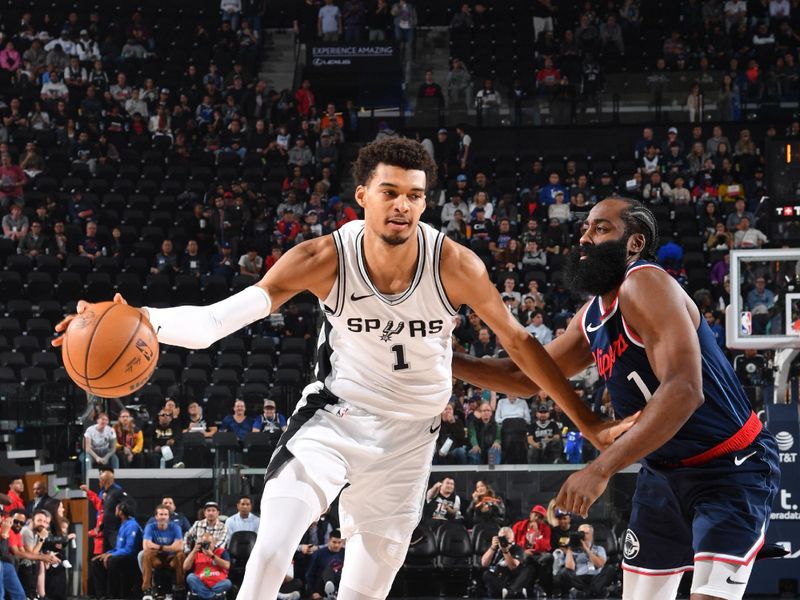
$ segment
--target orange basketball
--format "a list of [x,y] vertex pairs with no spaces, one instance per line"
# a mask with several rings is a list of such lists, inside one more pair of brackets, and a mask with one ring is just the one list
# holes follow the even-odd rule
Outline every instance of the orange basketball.
[[65,368],[71,379],[80,387],[88,392],[101,397],[114,398],[131,394],[143,386],[155,370],[159,354],[159,347],[155,332],[144,314],[137,309],[121,303],[103,302],[89,305],[86,310],[71,321],[65,333],[62,348],[62,356]]

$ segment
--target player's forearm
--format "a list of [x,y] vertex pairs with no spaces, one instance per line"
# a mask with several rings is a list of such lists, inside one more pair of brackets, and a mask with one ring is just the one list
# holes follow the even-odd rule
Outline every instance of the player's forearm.
[[703,402],[702,391],[692,384],[677,377],[671,377],[669,381],[661,384],[656,391],[634,426],[610,446],[592,463],[591,467],[598,470],[604,476],[609,477],[620,470],[638,461],[656,450],[672,439],[680,429]]
[[590,442],[597,447],[601,446],[593,433],[593,426],[600,421],[599,417],[590,411],[588,406],[579,399],[560,369],[541,344],[532,337],[524,333],[516,336],[510,341],[504,341],[504,347],[508,352],[512,359],[529,378],[554,399]]
[[208,306],[184,306],[161,309],[144,307],[148,317],[156,332],[159,342],[194,349],[204,348],[250,324],[269,315],[272,307],[272,302],[266,290],[258,286],[252,286],[224,300]]
[[470,384],[506,394],[510,396],[526,398],[533,395],[539,391],[539,387],[524,374],[512,360],[483,357],[479,358],[464,353],[454,352],[452,362],[453,376]]

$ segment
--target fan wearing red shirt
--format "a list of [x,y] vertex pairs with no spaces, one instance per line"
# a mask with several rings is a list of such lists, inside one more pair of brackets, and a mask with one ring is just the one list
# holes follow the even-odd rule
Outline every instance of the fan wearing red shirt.
[[18,477],[11,481],[7,495],[11,503],[7,505],[4,510],[8,514],[15,509],[25,509],[25,504],[21,496],[24,492],[24,484],[22,478]]
[[529,514],[529,518],[518,521],[512,527],[516,544],[524,550],[525,559],[518,578],[522,579],[522,573],[527,573],[528,586],[532,586],[537,579],[542,588],[548,595],[552,595],[553,577],[552,571],[553,557],[551,553],[551,529],[546,520],[548,511],[541,505],[534,505]]
[[544,67],[537,72],[536,79],[536,86],[540,93],[548,94],[561,82],[561,75],[559,69],[555,68],[552,59],[548,58],[545,58]]

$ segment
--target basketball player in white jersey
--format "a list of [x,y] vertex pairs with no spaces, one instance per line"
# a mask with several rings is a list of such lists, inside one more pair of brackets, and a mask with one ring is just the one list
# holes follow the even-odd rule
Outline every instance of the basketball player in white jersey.
[[[630,424],[603,424],[580,402],[552,359],[508,312],[479,257],[418,220],[425,207],[425,190],[435,176],[435,165],[419,142],[392,138],[363,147],[355,164],[356,200],[365,212],[365,220],[348,223],[332,234],[305,242],[291,249],[258,284],[209,307],[144,308],[162,343],[200,349],[273,312],[298,293],[308,289],[320,299],[325,319],[320,333],[317,381],[308,385],[268,466],[259,533],[238,597],[242,600],[274,600],[303,533],[341,492],[339,508],[343,536],[347,538],[347,552],[338,595],[339,600],[385,599],[405,556],[411,535],[420,518],[442,411],[451,396],[451,335],[458,306],[470,305],[493,331],[522,370],[560,403],[593,444],[603,448]],[[56,328],[63,332],[68,319]]]

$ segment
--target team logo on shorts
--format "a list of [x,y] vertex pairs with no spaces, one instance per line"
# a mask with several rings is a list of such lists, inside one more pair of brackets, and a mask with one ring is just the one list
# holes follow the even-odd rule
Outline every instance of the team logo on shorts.
[[638,555],[640,548],[640,543],[636,535],[631,529],[627,529],[624,540],[624,550],[623,554],[625,559],[630,560],[634,558]]

